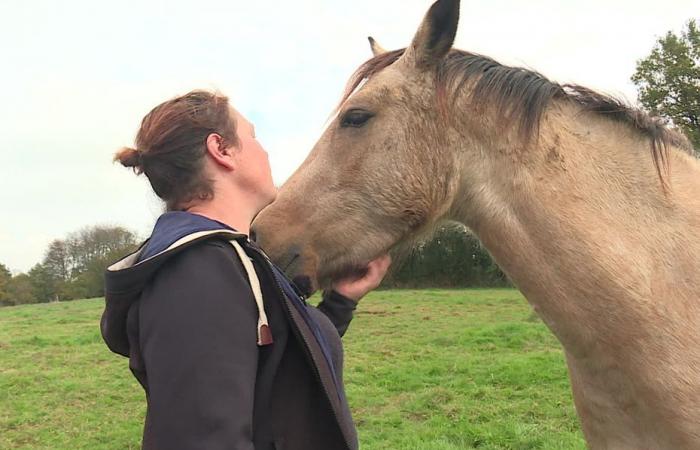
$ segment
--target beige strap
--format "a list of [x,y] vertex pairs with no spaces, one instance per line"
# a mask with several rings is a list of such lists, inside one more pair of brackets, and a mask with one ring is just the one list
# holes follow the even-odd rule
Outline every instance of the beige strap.
[[257,306],[259,314],[257,332],[257,345],[262,346],[272,344],[273,341],[267,317],[264,308],[263,299],[259,281],[257,275],[250,259],[241,246],[236,240],[229,241],[236,251],[247,273]]

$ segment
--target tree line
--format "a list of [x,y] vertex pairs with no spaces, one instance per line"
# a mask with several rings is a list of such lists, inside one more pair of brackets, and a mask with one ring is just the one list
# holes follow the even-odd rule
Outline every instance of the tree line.
[[13,276],[5,265],[0,264],[0,306],[70,300],[104,296],[103,274],[108,265],[136,248],[139,239],[134,233],[122,227],[102,226],[91,226],[70,234],[64,239],[57,239],[51,242],[46,250],[42,261],[34,266],[26,273],[21,273]]
[[[138,247],[139,240],[136,234],[122,227],[91,226],[70,234],[66,238],[53,240],[45,251],[42,261],[34,266],[27,272],[13,276],[5,265],[0,264],[0,306],[6,306],[99,297],[104,295],[104,272],[108,266]],[[477,241],[464,227],[450,225],[440,228],[432,239],[417,245],[406,256],[402,257],[384,283],[384,287],[434,287],[501,286],[507,283],[506,279]]]

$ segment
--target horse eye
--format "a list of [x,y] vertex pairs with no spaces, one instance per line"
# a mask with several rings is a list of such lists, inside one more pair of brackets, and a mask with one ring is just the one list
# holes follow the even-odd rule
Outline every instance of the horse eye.
[[375,115],[365,110],[354,109],[346,112],[343,116],[341,122],[341,127],[353,127],[358,128],[363,126]]

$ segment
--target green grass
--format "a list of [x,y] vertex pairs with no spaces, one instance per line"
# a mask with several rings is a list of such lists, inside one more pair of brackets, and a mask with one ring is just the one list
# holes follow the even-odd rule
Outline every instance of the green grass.
[[[346,338],[346,389],[359,430],[361,448],[370,450],[585,449],[573,406],[564,361],[559,345],[514,289],[492,290],[399,290],[374,292],[362,301]],[[103,306],[102,299],[25,306],[0,309],[0,449],[139,449],[145,408],[144,392],[129,372],[127,360],[109,352],[99,336],[98,323]]]

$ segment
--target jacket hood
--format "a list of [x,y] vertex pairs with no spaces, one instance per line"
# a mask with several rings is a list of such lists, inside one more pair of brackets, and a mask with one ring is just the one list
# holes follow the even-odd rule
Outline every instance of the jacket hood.
[[200,215],[186,212],[168,212],[159,217],[154,227],[151,237],[147,240],[133,253],[126,256],[107,268],[105,275],[105,309],[101,321],[101,333],[108,347],[114,352],[125,356],[129,356],[129,346],[126,327],[128,311],[131,305],[138,300],[145,286],[163,264],[171,257],[202,240],[217,238],[228,240],[246,240],[247,236],[219,222]]

